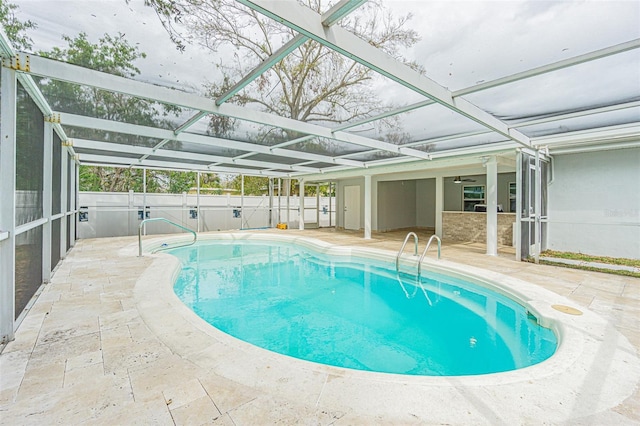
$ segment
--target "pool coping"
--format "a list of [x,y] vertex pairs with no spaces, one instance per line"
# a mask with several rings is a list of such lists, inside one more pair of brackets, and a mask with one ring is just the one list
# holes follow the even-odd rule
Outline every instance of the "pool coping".
[[[494,283],[502,291],[515,295],[543,321],[553,325],[559,336],[559,347],[556,354],[542,363],[514,371],[477,376],[436,377],[428,376],[408,376],[352,370],[318,364],[274,353],[239,340],[212,327],[185,306],[173,292],[173,284],[180,267],[179,261],[170,254],[151,254],[154,263],[139,277],[134,289],[134,299],[141,316],[151,331],[176,354],[211,372],[246,386],[287,398],[297,403],[350,413],[361,418],[407,418],[408,413],[438,422],[461,422],[486,422],[486,411],[501,412],[501,421],[521,422],[525,419],[554,422],[591,415],[615,407],[634,392],[640,378],[640,362],[632,345],[612,325],[591,311],[580,307],[584,315],[574,316],[554,310],[551,305],[576,306],[571,300],[525,281],[501,274],[444,260],[424,259],[424,269],[444,269],[475,280]],[[307,237],[239,232],[201,235],[200,240],[276,240],[296,243],[327,254],[367,257],[388,261],[395,258],[395,252],[371,248],[339,246]],[[162,243],[184,241],[183,236],[145,240],[146,249],[158,248]],[[123,249],[123,254],[136,253],[137,246],[132,245]],[[455,402],[456,411],[444,410]]]

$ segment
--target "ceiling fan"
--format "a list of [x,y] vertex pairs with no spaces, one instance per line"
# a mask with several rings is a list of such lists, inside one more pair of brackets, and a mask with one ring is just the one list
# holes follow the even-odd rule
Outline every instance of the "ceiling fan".
[[458,176],[454,177],[454,183],[459,184],[463,182],[475,182],[475,179],[467,178],[461,178],[461,176]]

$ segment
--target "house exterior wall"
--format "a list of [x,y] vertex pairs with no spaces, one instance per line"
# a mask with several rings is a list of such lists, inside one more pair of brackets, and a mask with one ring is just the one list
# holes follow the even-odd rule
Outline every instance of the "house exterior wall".
[[[337,181],[336,192],[336,226],[339,228],[344,228],[344,186],[360,186],[360,211],[361,213],[360,224],[362,228],[364,225],[364,178],[356,178],[354,179],[348,179]],[[376,200],[374,196],[372,199],[374,207],[376,204]],[[375,179],[372,184],[375,188]],[[371,221],[375,224],[375,220]]]
[[416,226],[420,228],[435,228],[435,199],[436,195],[435,178],[431,179],[423,179],[416,181]]
[[378,183],[378,196],[380,201],[378,204],[378,220],[377,229],[384,232],[390,230],[416,227],[416,180],[410,180],[406,181],[387,181]]
[[640,147],[617,150],[558,155],[553,156],[553,179],[548,188],[548,227],[547,248],[554,250],[576,252],[595,255],[640,259]]

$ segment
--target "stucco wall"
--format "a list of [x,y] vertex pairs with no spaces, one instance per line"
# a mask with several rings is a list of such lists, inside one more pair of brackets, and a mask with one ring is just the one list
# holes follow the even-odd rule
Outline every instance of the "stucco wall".
[[[344,186],[360,186],[360,217],[361,215],[360,224],[362,229],[364,226],[364,178],[356,178],[354,179],[347,179],[338,181],[336,191],[336,226],[339,228],[344,228]],[[375,204],[375,197],[374,202]]]
[[387,181],[378,183],[378,230],[383,231],[415,227],[416,223],[416,180],[402,181]]
[[640,259],[640,148],[561,155],[554,156],[553,173],[553,180],[548,189],[549,220],[547,244],[549,249],[599,255]]
[[416,181],[416,226],[422,228],[435,228],[435,178],[431,179],[424,179]]

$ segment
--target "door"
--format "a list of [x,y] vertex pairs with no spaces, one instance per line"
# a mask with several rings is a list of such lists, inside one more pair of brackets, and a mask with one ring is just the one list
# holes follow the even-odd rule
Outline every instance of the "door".
[[350,230],[360,230],[360,186],[345,186],[344,191],[344,228]]

